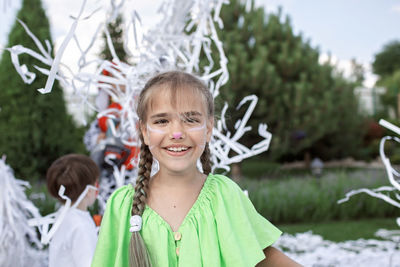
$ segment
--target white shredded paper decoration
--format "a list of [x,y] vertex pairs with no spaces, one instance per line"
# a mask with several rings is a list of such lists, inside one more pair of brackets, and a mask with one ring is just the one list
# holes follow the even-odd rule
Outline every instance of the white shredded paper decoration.
[[[104,24],[99,24],[88,47],[84,48],[75,32],[81,20],[89,20],[98,10],[85,10],[86,1],[83,1],[79,12],[73,19],[72,25],[54,59],[51,56],[51,49],[47,41],[45,46],[30,32],[28,27],[20,21],[27,33],[34,41],[39,52],[17,45],[9,48],[13,64],[19,74],[26,83],[30,83],[39,75],[48,75],[45,88],[37,89],[42,93],[50,93],[55,79],[59,80],[64,87],[71,88],[81,99],[82,104],[99,113],[97,117],[108,116],[111,121],[116,112],[119,119],[119,127],[111,127],[113,136],[126,146],[139,146],[137,128],[138,118],[134,111],[135,99],[148,79],[159,72],[177,69],[195,74],[208,85],[214,97],[218,97],[220,87],[228,81],[227,59],[224,53],[222,44],[217,35],[216,27],[223,28],[223,23],[219,16],[220,8],[229,1],[221,0],[169,0],[162,3],[159,9],[161,18],[158,24],[146,32],[137,30],[141,27],[141,21],[138,13],[132,9],[131,16],[124,25],[126,44],[130,41],[128,32],[133,32],[133,45],[125,47],[130,57],[130,64],[121,62],[115,52],[105,25],[121,13],[124,2],[111,1],[111,8]],[[266,151],[269,146],[271,137],[266,124],[260,124],[258,129],[252,129],[247,123],[258,101],[257,96],[251,95],[243,99],[236,108],[247,107],[244,117],[235,124],[234,133],[227,129],[225,121],[226,103],[221,115],[216,121],[210,148],[212,156],[212,170],[219,169],[229,171],[230,165]],[[114,165],[113,175],[116,181],[106,181],[101,186],[100,198],[106,199],[114,188],[133,181],[137,170],[128,172]],[[88,101],[88,93],[92,87],[106,93],[122,106],[122,110],[100,109]],[[106,32],[111,53],[113,57],[112,62],[99,59],[89,60],[89,52],[93,50],[102,30]],[[81,49],[81,56],[76,64],[78,70],[74,71],[63,63],[63,52],[72,40]],[[32,66],[19,65],[18,56],[22,54],[27,54],[39,60],[48,66],[48,70]],[[252,130],[257,130],[261,141],[249,148],[239,142],[245,133]],[[211,46],[217,47],[219,62],[214,62],[211,52]],[[207,59],[205,64],[200,65],[200,54]],[[112,76],[102,75],[103,70],[108,71]],[[32,68],[41,73],[36,74]],[[92,66],[97,66],[94,72]]]
[[371,266],[400,267],[400,244],[398,239],[386,238],[388,236],[380,235],[381,231],[385,232],[386,230],[379,230],[376,235],[384,238],[384,240],[362,239],[340,242],[336,243],[328,240],[324,240],[321,236],[314,234],[310,231],[293,235],[283,234],[274,245],[278,248],[284,251],[284,253],[304,266],[321,267],[350,267]]
[[5,163],[5,157],[0,158],[0,267],[27,267],[25,266],[37,267],[45,266],[47,260],[45,251],[42,250],[43,246],[38,239],[35,229],[29,226],[28,222],[30,219],[40,217],[40,213],[33,203],[26,197],[25,190],[30,186],[28,182],[16,179],[10,166]]
[[[357,194],[364,193],[383,200],[388,203],[400,209],[400,174],[397,170],[393,168],[389,158],[386,155],[384,150],[386,141],[392,140],[400,144],[400,139],[396,136],[386,136],[381,139],[380,146],[380,155],[381,159],[384,164],[388,177],[390,185],[384,186],[374,189],[368,189],[364,188],[360,189],[352,190],[346,194],[345,198],[338,201],[339,204],[344,202],[349,201],[350,197]],[[381,119],[379,122],[379,124],[388,129],[392,131],[398,135],[400,135],[400,128],[396,126],[385,120]],[[400,227],[400,216],[396,221]],[[389,194],[391,193],[395,196],[393,197]]]

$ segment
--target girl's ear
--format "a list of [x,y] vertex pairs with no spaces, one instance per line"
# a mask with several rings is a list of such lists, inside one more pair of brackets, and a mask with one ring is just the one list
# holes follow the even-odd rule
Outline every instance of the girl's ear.
[[214,118],[209,118],[208,122],[206,124],[206,136],[207,142],[210,142],[212,135],[213,128],[214,124]]
[[140,122],[140,130],[142,134],[144,142],[147,145],[149,145],[149,141],[147,129],[146,125],[142,122]]

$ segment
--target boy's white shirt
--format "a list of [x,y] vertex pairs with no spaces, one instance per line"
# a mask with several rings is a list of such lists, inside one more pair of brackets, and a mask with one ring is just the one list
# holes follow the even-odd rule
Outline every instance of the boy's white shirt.
[[61,185],[58,193],[61,198],[65,200],[65,204],[61,208],[55,212],[47,215],[44,217],[36,217],[29,220],[28,224],[33,227],[34,226],[38,227],[41,237],[41,243],[45,245],[49,243],[55,233],[60,225],[63,221],[65,216],[71,208],[77,208],[81,202],[87,195],[89,189],[98,190],[95,186],[87,185],[83,192],[79,196],[75,203],[71,206],[71,199],[65,195],[65,186]]
[[97,239],[97,232],[95,224],[88,211],[84,211],[74,208],[70,208],[61,224],[54,234],[49,246],[49,267],[90,267],[93,255],[95,250]]

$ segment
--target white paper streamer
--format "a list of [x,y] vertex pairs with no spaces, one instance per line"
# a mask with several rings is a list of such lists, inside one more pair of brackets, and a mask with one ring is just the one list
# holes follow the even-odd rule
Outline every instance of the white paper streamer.
[[[155,26],[146,32],[142,30],[139,14],[132,9],[130,20],[125,23],[125,47],[131,56],[129,64],[120,61],[115,52],[107,31],[106,32],[108,45],[113,56],[113,62],[100,60],[89,60],[88,55],[94,50],[99,39],[99,33],[106,30],[106,25],[122,13],[124,1],[111,0],[111,9],[104,22],[97,26],[88,46],[84,48],[75,32],[84,18],[88,21],[93,13],[85,10],[85,1],[83,0],[79,14],[75,18],[67,36],[53,61],[50,51],[44,49],[40,42],[29,31],[28,27],[24,27],[29,36],[33,39],[41,54],[19,46],[15,46],[9,49],[15,67],[25,82],[32,82],[35,78],[35,73],[22,68],[18,61],[18,55],[25,53],[41,61],[51,68],[47,71],[43,68],[39,69],[41,73],[48,76],[45,88],[39,89],[42,93],[50,92],[55,78],[65,86],[71,88],[81,98],[83,103],[97,112],[101,111],[88,102],[88,93],[92,87],[98,88],[109,95],[113,100],[121,105],[122,109],[116,112],[112,110],[103,110],[98,116],[116,114],[119,120],[119,125],[111,125],[114,138],[124,145],[138,145],[137,128],[138,119],[135,111],[135,101],[146,81],[155,74],[164,71],[178,69],[197,74],[208,86],[214,97],[218,97],[220,87],[228,81],[229,77],[227,66],[228,61],[223,49],[223,45],[218,37],[216,27],[223,28],[223,23],[219,16],[222,5],[229,2],[224,0],[167,0],[162,3],[159,9],[161,19]],[[258,131],[260,138],[260,142],[249,148],[240,143],[240,139],[252,128],[247,124],[257,102],[257,97],[253,95],[244,98],[239,104],[237,108],[248,106],[243,118],[237,122],[234,132],[228,131],[224,117],[228,106],[224,106],[221,119],[216,122],[210,147],[212,158],[213,170],[217,169],[230,170],[229,165],[266,151],[270,145],[271,136],[265,124],[259,124]],[[62,61],[62,56],[65,48],[72,39],[82,53],[76,65],[78,70],[67,69]],[[116,187],[135,179],[129,175],[136,176],[136,169],[129,172],[116,171],[113,166],[116,181],[102,183],[110,187],[104,198]],[[205,56],[208,62],[200,66],[200,54]],[[218,55],[212,55],[212,46],[217,47]],[[103,70],[108,71],[112,76],[102,75]],[[99,66],[94,73],[93,66]],[[128,36],[128,28],[133,34]],[[218,62],[214,62],[213,58],[218,58]],[[135,44],[128,47],[128,43]]]
[[[384,240],[362,239],[348,241],[336,243],[331,241],[325,240],[320,236],[314,234],[310,231],[293,235],[284,234],[273,245],[286,252],[284,253],[304,266],[327,267],[338,267],[381,266],[396,267],[400,266],[400,259],[399,242],[394,240],[388,239]],[[381,231],[385,232],[387,230],[378,230],[377,235]]]
[[0,158],[0,249],[0,266],[5,267],[26,267],[24,266],[38,267],[46,265],[46,256],[38,239],[35,229],[29,226],[28,221],[31,218],[40,216],[38,209],[34,205],[25,195],[25,189],[29,187],[29,183],[25,181],[19,180],[14,177],[12,169],[5,163],[5,157]]
[[[365,188],[349,191],[351,192],[346,193],[346,197],[338,201],[339,204],[348,201],[351,196],[361,193],[365,193],[374,197],[379,198],[392,205],[396,207],[400,208],[400,183],[399,185],[400,177],[400,173],[395,170],[392,166],[389,158],[385,155],[384,148],[385,142],[388,140],[392,140],[400,144],[400,138],[391,136],[386,136],[381,139],[380,146],[380,153],[381,159],[384,164],[388,177],[391,186],[384,186],[374,189],[365,189]],[[379,122],[379,124],[392,131],[399,135],[400,135],[400,128],[382,119]],[[400,217],[396,221],[400,227]],[[392,192],[396,198],[391,197],[390,192]]]
[[71,207],[71,199],[65,195],[65,186],[61,185],[58,193],[61,198],[65,200],[65,204],[57,211],[42,217],[38,215],[28,221],[30,227],[37,227],[40,233],[41,237],[40,242],[45,245],[50,243],[51,240],[54,235],[63,221],[67,213],[70,208],[77,208],[77,207],[85,197],[89,189],[98,190],[97,188],[91,185],[87,185],[84,190],[79,196],[73,205]]

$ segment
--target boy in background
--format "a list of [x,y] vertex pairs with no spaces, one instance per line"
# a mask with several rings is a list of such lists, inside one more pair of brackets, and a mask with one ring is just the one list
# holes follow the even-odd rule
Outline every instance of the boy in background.
[[[63,205],[66,201],[58,195],[61,186],[65,187],[64,195],[71,199],[72,207],[68,209],[67,213],[59,227],[56,231],[49,245],[49,267],[90,267],[97,240],[97,235],[96,226],[87,208],[94,204],[97,197],[98,189],[99,170],[96,164],[88,156],[77,154],[68,154],[56,160],[48,169],[46,178],[48,190],[52,196],[59,200]],[[82,195],[86,189],[86,195]]]

